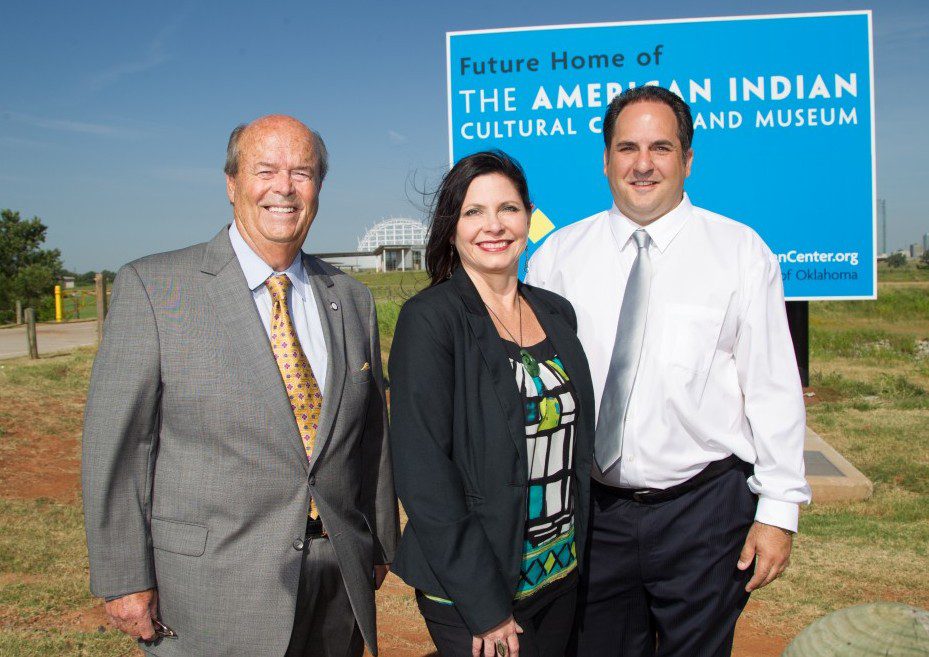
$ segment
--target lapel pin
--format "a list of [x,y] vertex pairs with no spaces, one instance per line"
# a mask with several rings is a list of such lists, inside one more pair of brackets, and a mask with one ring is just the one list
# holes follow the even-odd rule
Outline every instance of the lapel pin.
[[332,310],[338,310],[338,305],[335,301],[331,302],[330,306]]
[[370,369],[370,365],[369,362],[366,362],[362,365],[361,370],[362,371],[367,371]]

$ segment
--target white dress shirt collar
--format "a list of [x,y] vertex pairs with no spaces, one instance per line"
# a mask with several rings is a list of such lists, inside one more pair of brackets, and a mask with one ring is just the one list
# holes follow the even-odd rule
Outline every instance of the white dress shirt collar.
[[302,251],[298,253],[288,268],[282,272],[277,272],[256,254],[246,242],[238,230],[234,220],[229,227],[229,236],[234,251],[241,266],[250,290],[254,291],[263,285],[270,276],[276,273],[285,273],[291,281],[294,292],[299,295],[302,300],[306,301],[308,297],[307,290],[309,283],[302,261]]
[[[663,253],[678,234],[691,214],[692,205],[685,191],[681,202],[670,212],[644,227],[656,248]],[[614,203],[609,211],[610,227],[618,247],[621,251],[625,247],[634,231],[643,227],[621,213]]]

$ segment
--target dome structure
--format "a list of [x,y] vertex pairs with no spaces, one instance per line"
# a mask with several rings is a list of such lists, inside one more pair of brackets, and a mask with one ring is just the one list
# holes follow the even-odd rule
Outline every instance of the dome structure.
[[358,242],[358,250],[362,252],[372,252],[383,246],[422,246],[426,244],[428,230],[425,225],[418,221],[407,218],[390,218],[380,221],[368,230]]

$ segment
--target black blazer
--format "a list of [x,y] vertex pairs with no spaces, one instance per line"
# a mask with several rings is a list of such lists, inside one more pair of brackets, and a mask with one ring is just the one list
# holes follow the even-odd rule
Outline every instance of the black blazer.
[[[449,280],[421,292],[406,302],[400,313],[390,354],[391,406],[390,438],[396,490],[409,518],[392,569],[408,584],[426,593],[452,599],[471,633],[477,635],[499,624],[511,614],[521,564],[527,509],[527,446],[523,406],[502,341],[474,285],[460,266]],[[520,291],[532,307],[572,381],[578,397],[574,472],[576,547],[580,559],[587,535],[594,426],[594,398],[587,360],[576,336],[576,317],[570,302],[553,293],[520,283]]]

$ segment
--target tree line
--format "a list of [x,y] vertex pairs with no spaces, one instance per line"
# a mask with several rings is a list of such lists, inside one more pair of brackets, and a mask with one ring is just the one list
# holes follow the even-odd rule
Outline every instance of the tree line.
[[[15,321],[16,300],[21,301],[24,307],[34,307],[39,321],[54,319],[54,287],[65,276],[74,276],[76,285],[93,285],[95,272],[76,273],[66,270],[62,264],[60,250],[43,248],[46,238],[47,228],[39,218],[23,219],[18,211],[3,209],[0,213],[0,323]],[[104,275],[110,282],[116,274],[105,270]]]

